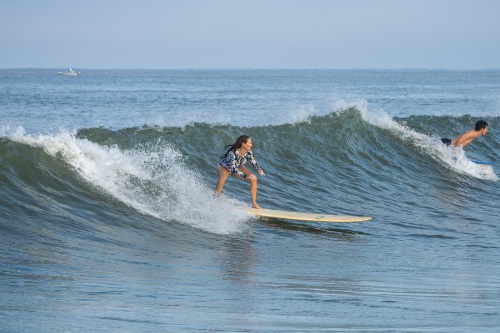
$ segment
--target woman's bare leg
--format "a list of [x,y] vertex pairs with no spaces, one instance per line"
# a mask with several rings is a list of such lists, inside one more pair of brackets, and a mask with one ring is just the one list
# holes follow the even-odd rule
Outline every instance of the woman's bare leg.
[[254,178],[250,180],[249,179],[250,187],[250,191],[252,202],[252,207],[255,208],[260,209],[261,207],[256,203],[257,191],[257,176],[256,178],[253,174]]
[[246,179],[243,180],[247,181],[250,185],[250,191],[252,203],[252,208],[255,208],[260,209],[261,207],[256,203],[257,193],[257,177],[250,172],[246,167],[242,166],[240,166],[240,170],[246,174],[247,175]]
[[216,196],[220,195],[224,186],[226,180],[229,175],[229,173],[225,168],[220,165],[217,165],[216,169],[218,176],[218,183],[217,181],[215,192]]

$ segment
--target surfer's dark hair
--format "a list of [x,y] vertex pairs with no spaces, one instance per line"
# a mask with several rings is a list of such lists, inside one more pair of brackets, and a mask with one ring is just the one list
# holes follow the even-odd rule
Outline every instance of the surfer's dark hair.
[[247,135],[242,135],[237,138],[237,140],[231,145],[227,145],[226,144],[225,149],[229,149],[226,152],[221,158],[225,158],[230,151],[236,152],[235,151],[238,149],[245,143],[247,142],[250,137]]
[[488,123],[487,122],[483,120],[480,120],[476,122],[475,126],[475,130],[478,131],[483,129],[484,128],[488,127]]

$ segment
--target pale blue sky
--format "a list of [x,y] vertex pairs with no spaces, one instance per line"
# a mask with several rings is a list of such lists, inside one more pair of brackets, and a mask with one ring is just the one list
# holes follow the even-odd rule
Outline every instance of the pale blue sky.
[[236,0],[89,0],[81,1],[59,0],[2,0],[0,4],[0,68],[119,68],[164,69],[191,68],[432,68],[467,69],[500,68],[500,1],[496,0]]

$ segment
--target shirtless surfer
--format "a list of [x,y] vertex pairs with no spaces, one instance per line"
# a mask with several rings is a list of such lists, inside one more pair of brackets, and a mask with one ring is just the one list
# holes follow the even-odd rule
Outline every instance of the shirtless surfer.
[[471,143],[475,139],[478,137],[486,134],[488,130],[488,126],[487,122],[483,120],[480,120],[476,122],[474,130],[469,130],[456,137],[452,139],[442,138],[441,140],[444,144],[449,145],[456,147],[464,147]]

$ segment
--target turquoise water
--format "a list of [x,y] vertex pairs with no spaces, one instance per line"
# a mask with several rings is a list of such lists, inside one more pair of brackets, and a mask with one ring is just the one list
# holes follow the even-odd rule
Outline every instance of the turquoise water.
[[[499,209],[498,167],[500,138],[496,129],[500,113],[500,71],[380,70],[327,71],[321,70],[189,70],[165,71],[77,69],[83,74],[76,77],[57,76],[57,69],[0,70],[0,177],[2,192],[0,207],[0,320],[4,332],[66,332],[70,331],[149,332],[219,331],[224,332],[497,332],[500,328]],[[261,207],[325,213],[373,216],[371,221],[353,224],[301,223],[287,220],[251,218],[234,206],[250,204],[247,183],[229,178],[221,198],[213,198],[216,177],[214,165],[226,146],[242,133],[252,136],[254,154],[267,175],[259,179],[258,201]],[[489,133],[458,152],[438,143],[440,137],[451,137],[469,129],[480,117],[490,124]],[[489,161],[492,166],[477,166],[472,160]]]

